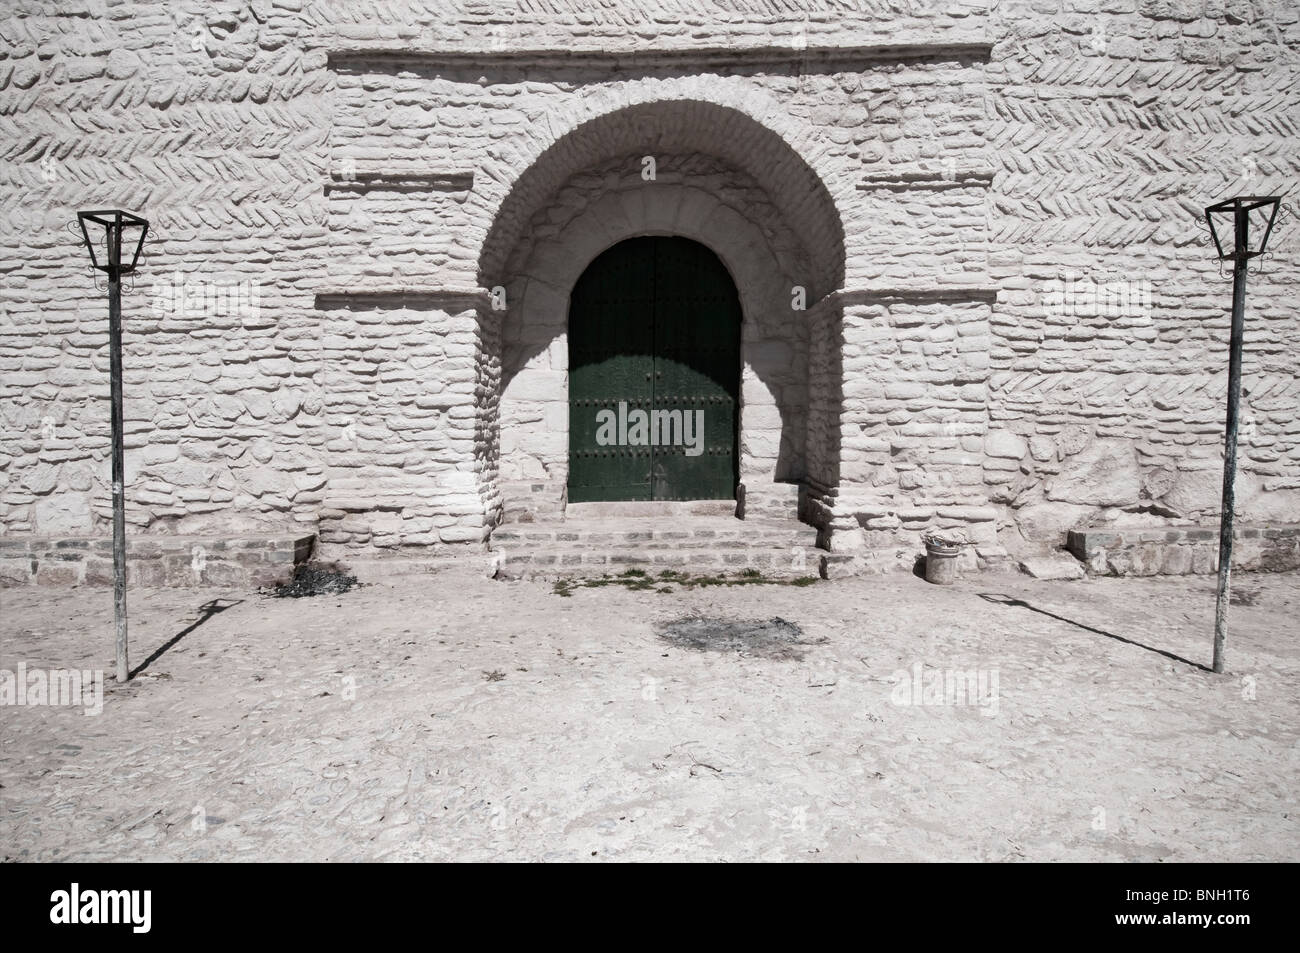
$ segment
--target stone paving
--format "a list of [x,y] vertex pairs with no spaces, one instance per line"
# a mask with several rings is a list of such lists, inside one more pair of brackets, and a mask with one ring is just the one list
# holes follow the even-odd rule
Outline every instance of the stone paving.
[[[101,715],[47,705],[0,708],[0,837],[4,860],[1079,860],[1084,861],[1297,860],[1300,856],[1296,798],[1300,574],[1239,575],[1227,676],[1208,674],[1214,588],[1211,578],[1044,581],[986,573],[945,590],[904,574],[794,586],[579,588],[562,597],[544,582],[501,582],[455,569],[372,585],[342,594],[292,600],[239,592],[212,604],[212,591],[142,590],[131,593],[133,662],[144,670],[125,688],[108,681]],[[112,606],[108,591],[25,588],[0,591],[0,669],[111,668]],[[787,620],[803,630],[790,657],[690,649],[658,638],[656,625],[690,616]],[[974,697],[929,691],[932,672],[973,672]]]

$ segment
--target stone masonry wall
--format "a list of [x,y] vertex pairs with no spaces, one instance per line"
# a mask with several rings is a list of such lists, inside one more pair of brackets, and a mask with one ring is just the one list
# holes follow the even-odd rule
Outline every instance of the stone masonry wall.
[[969,540],[982,548],[996,547],[996,514],[987,503],[984,445],[988,428],[989,302],[926,297],[898,298],[873,296],[869,302],[848,304],[843,317],[844,355],[843,426],[841,436],[840,498],[836,505],[835,548],[843,551],[884,549],[923,530],[960,528]]
[[0,266],[0,531],[7,535],[104,535],[110,524],[106,298],[89,273],[87,253],[68,228],[78,209],[124,206],[150,218],[152,243],[139,273],[124,294],[127,518],[130,532],[233,535],[315,528],[325,483],[324,433],[325,395],[319,376],[319,323],[310,310],[312,287],[325,268],[326,207],[321,188],[328,138],[325,58],[303,46],[312,25],[290,5],[225,6],[194,3],[87,3],[6,2],[0,24],[0,231],[9,253]]
[[[987,137],[996,170],[990,207],[990,271],[1001,289],[991,315],[988,458],[990,500],[999,507],[1006,546],[1057,544],[1072,525],[1218,523],[1231,283],[1222,273],[1196,222],[1204,206],[1232,194],[1293,194],[1300,165],[1300,26],[1296,4],[1219,0],[1085,0],[1059,5],[1059,16],[1045,17],[1042,3],[1002,3],[991,9],[990,27],[998,38],[990,65]],[[1300,248],[1292,216],[1273,235],[1274,254],[1250,280],[1237,500],[1242,518],[1269,523],[1294,521],[1300,513],[1300,389],[1294,357],[1300,334],[1293,284]]]
[[[989,178],[978,130],[982,75],[978,63],[944,50],[886,56],[869,71],[843,66],[823,51],[810,61],[795,50],[767,55],[754,66],[709,67],[705,48],[702,78],[664,58],[620,70],[578,58],[539,67],[504,55],[512,46],[493,43],[469,66],[447,53],[420,54],[423,37],[398,48],[373,40],[339,52],[340,82],[333,168],[415,170],[421,160],[449,179],[473,171],[473,186],[460,204],[443,202],[445,233],[474,240],[488,223],[475,275],[461,253],[415,261],[398,228],[368,241],[386,254],[353,256],[341,264],[352,287],[380,281],[410,286],[438,271],[444,282],[498,284],[503,294],[504,386],[501,421],[502,474],[507,513],[555,512],[562,500],[567,456],[567,357],[564,333],[568,290],[586,262],[616,240],[638,234],[684,234],[705,242],[720,255],[736,279],[746,315],[740,465],[747,492],[761,492],[764,483],[807,478],[806,408],[813,369],[807,360],[808,312],[791,307],[796,287],[807,305],[840,288],[886,295],[906,286],[986,289],[983,201]],[[656,161],[657,175],[648,182],[640,175],[646,155]],[[950,24],[938,23],[926,41],[941,41]]]
[[[128,516],[133,532],[230,535],[318,529],[337,545],[477,546],[508,504],[503,484],[535,478],[517,433],[533,419],[511,408],[511,323],[555,306],[541,223],[558,230],[584,174],[652,152],[727,171],[738,226],[763,236],[721,256],[781,262],[769,285],[747,281],[740,293],[788,309],[791,283],[808,287],[810,308],[773,332],[783,373],[744,383],[747,405],[780,418],[753,427],[752,473],[806,480],[805,516],[823,528],[823,541],[846,550],[912,545],[924,529],[960,529],[990,555],[1058,545],[1073,525],[1212,521],[1217,506],[1229,291],[1195,221],[1201,207],[1228,194],[1292,192],[1300,165],[1300,16],[1284,0],[810,0],[797,11],[771,0],[652,0],[634,3],[289,0],[141,2],[11,0],[0,15],[0,237],[13,252],[0,261],[0,535],[104,535],[109,520],[105,302],[67,225],[79,209],[120,205],[151,218],[150,252],[125,301]],[[1287,286],[1300,257],[1293,217],[1280,224],[1264,272],[1250,280],[1239,503],[1247,519],[1300,521],[1300,316]]]
[[481,395],[495,388],[488,361],[478,348],[480,300],[444,301],[432,308],[422,297],[416,303],[400,299],[368,301],[364,306],[348,300],[319,302],[327,321],[320,342],[322,387],[329,396],[324,424],[333,435],[325,446],[330,464],[320,516],[320,537],[322,544],[367,545],[385,549],[411,545],[436,551],[441,544],[477,542],[485,538],[485,502],[479,494],[479,448],[487,441],[479,425]]

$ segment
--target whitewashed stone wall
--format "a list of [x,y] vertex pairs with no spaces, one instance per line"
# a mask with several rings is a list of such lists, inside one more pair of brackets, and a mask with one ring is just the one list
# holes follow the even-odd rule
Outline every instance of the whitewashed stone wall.
[[[1232,194],[1294,194],[1300,158],[1297,138],[1300,14],[1294,3],[1248,4],[1212,0],[1071,3],[1059,18],[1032,17],[1039,4],[998,4],[989,25],[999,39],[990,65],[987,140],[997,168],[990,205],[990,272],[1000,290],[991,318],[988,461],[990,501],[1001,509],[1006,546],[1056,540],[1072,524],[1214,523],[1219,507],[1231,281],[1223,279],[1194,222],[1205,205]],[[1294,216],[1274,234],[1276,254],[1250,282],[1237,506],[1242,517],[1258,522],[1293,522],[1300,518],[1300,448],[1295,421],[1300,414],[1300,387],[1294,355],[1300,333],[1294,289],[1299,244]]]
[[905,533],[960,527],[972,542],[996,547],[996,511],[988,505],[985,444],[988,427],[988,302],[919,295],[905,298],[872,295],[870,302],[847,302],[842,316],[843,352],[842,425],[840,435],[839,497],[834,505],[835,546],[841,550],[889,548]]
[[[137,532],[240,533],[315,528],[331,543],[385,547],[476,546],[512,503],[534,495],[558,503],[564,464],[564,287],[605,243],[636,233],[691,233],[711,244],[736,276],[746,313],[742,434],[746,483],[798,479],[808,486],[803,512],[838,550],[908,546],[926,528],[961,528],[989,555],[1056,544],[1073,524],[1212,520],[1217,505],[1229,292],[1194,223],[1201,206],[1231,193],[1293,191],[1300,165],[1296,7],[1281,0],[956,0],[811,0],[803,17],[767,0],[606,4],[259,0],[248,4],[14,0],[0,18],[0,236],[11,251],[0,263],[0,532],[7,535],[102,534],[108,525],[105,305],[66,226],[79,208],[124,205],[151,218],[156,238],[126,305],[129,519]],[[1291,287],[1298,263],[1293,219],[1280,225],[1266,273],[1252,279],[1239,500],[1246,519],[1300,522],[1299,317]],[[790,285],[807,287],[809,311],[790,312]],[[642,183],[639,157],[657,157],[660,180]]]
[[498,389],[499,360],[482,349],[479,322],[485,304],[476,298],[431,300],[422,294],[416,300],[327,298],[317,302],[324,317],[319,353],[322,388],[329,396],[325,418],[326,489],[320,510],[320,542],[390,548],[405,545],[437,550],[440,545],[482,541],[493,504],[479,493],[485,482],[480,477],[489,443],[479,423],[486,398]]

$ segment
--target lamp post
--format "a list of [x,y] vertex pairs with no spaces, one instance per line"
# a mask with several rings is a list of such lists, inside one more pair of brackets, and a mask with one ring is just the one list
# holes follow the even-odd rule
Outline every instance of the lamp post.
[[[1224,650],[1228,615],[1235,497],[1234,490],[1241,377],[1247,261],[1264,253],[1280,203],[1280,197],[1241,196],[1205,208],[1205,214],[1219,259],[1233,261],[1233,291],[1223,479],[1213,662],[1214,673],[1224,672]],[[1226,229],[1231,222],[1232,248],[1226,253],[1215,222]],[[1258,236],[1257,245],[1252,244],[1252,223]]]
[[[116,678],[120,683],[129,679],[127,641],[126,588],[126,548],[125,531],[122,368],[121,347],[121,278],[135,270],[148,228],[147,220],[121,210],[79,211],[78,218],[83,239],[91,257],[92,267],[107,273],[109,294],[109,325],[112,461],[114,593],[116,642]],[[122,253],[125,238],[128,248],[134,244],[129,264],[124,264]]]

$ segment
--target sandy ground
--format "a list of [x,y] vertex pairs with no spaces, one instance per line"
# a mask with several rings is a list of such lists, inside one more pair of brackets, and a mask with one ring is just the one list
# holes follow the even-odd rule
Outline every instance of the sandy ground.
[[[131,594],[133,665],[162,650],[126,688],[108,680],[102,715],[52,707],[0,707],[0,851],[6,860],[1032,860],[1155,861],[1300,859],[1297,805],[1300,575],[1238,575],[1237,587],[1253,604],[1233,607],[1228,676],[1208,674],[1214,580],[1207,578],[1046,583],[1019,576],[971,577],[946,590],[910,576],[665,593],[583,588],[563,599],[546,582],[494,582],[466,570],[392,580],[339,595],[290,600],[237,592],[219,614],[201,612],[212,591],[146,590]],[[112,668],[112,593],[32,588],[0,591],[0,668]],[[656,636],[654,625],[690,615],[794,621],[805,633],[793,659],[676,647]],[[922,671],[971,670],[985,678],[983,697],[911,696],[913,665]]]

